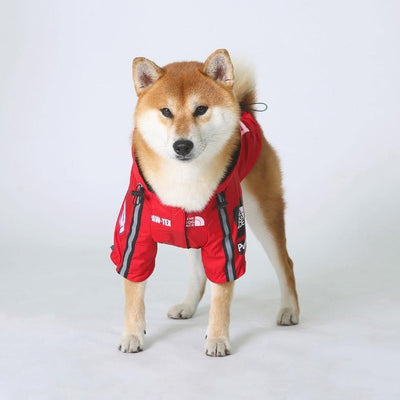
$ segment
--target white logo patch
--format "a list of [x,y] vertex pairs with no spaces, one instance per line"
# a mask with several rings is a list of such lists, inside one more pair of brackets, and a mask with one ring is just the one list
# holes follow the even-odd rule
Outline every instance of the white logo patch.
[[171,227],[171,220],[154,215],[152,215],[151,218],[152,222],[168,227]]
[[123,233],[125,229],[126,215],[126,200],[124,203],[122,212],[119,219],[119,225],[120,229],[119,230],[119,234],[121,234]]
[[186,227],[195,227],[204,226],[205,224],[205,222],[203,218],[199,216],[194,216],[196,217],[188,217],[186,220]]
[[237,244],[239,254],[243,254],[246,250],[247,244],[245,240],[243,240],[243,241]]
[[245,217],[244,208],[242,205],[240,208],[239,206],[237,220],[238,229],[242,228],[245,224]]
[[248,132],[250,132],[249,128],[241,121],[239,121],[240,127],[240,131],[241,135],[243,135]]

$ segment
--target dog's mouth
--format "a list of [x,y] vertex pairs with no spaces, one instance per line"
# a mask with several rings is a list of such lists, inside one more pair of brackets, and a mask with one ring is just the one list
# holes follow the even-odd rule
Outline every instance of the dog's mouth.
[[193,155],[176,155],[175,158],[176,159],[180,161],[182,161],[186,162],[190,161],[194,158]]

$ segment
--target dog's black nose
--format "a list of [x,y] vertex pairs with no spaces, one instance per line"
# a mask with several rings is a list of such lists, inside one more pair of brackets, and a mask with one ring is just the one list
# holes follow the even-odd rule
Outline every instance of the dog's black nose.
[[177,140],[173,145],[174,150],[178,156],[185,156],[189,154],[193,148],[193,146],[194,146],[192,141],[185,139],[179,139],[181,140]]

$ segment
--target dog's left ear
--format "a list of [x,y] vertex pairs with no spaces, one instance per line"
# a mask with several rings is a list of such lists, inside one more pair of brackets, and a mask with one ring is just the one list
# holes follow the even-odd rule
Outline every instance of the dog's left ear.
[[138,95],[139,95],[149,88],[164,74],[164,70],[151,61],[145,58],[140,57],[134,59],[132,65],[133,79],[136,91]]
[[232,62],[229,55],[228,51],[224,49],[217,50],[208,57],[204,64],[203,72],[217,82],[229,87],[232,87],[234,82],[234,71]]

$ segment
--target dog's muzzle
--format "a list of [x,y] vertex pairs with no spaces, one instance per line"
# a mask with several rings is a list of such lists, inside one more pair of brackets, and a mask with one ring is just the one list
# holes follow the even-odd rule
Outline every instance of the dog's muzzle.
[[189,140],[185,139],[179,139],[173,144],[173,148],[176,154],[176,157],[180,160],[189,160],[192,158],[190,154],[194,146],[193,142]]

